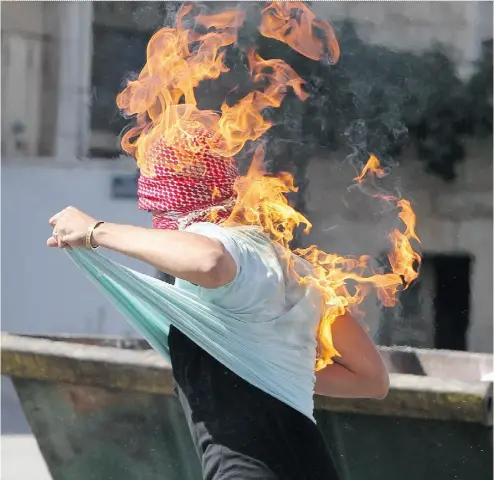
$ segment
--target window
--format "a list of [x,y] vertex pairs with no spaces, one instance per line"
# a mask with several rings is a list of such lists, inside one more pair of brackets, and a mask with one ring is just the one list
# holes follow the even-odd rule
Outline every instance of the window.
[[438,255],[433,258],[435,277],[434,320],[435,330],[434,347],[439,349],[460,350],[467,351],[466,337],[469,324],[470,308],[470,291],[471,257],[464,255],[453,256],[449,255]]
[[92,86],[90,157],[116,158],[120,153],[119,135],[128,122],[121,114],[116,105],[116,96],[123,88],[126,80],[139,73],[146,61],[146,46],[152,34],[171,18],[180,5],[176,2],[118,2],[94,2],[93,29]]
[[425,348],[432,348],[456,350],[467,350],[466,341],[470,311],[470,289],[471,257],[467,255],[424,254],[419,279],[399,295],[399,302],[396,307],[383,309],[377,340],[381,345],[398,345]]

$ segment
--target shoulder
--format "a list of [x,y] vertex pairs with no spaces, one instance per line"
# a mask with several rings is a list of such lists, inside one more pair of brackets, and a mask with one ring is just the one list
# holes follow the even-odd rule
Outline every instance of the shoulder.
[[200,223],[196,223],[189,226],[185,229],[186,232],[193,233],[220,240],[224,243],[229,243],[234,241],[234,235],[231,228],[226,228],[219,225],[212,223],[202,222]]
[[222,227],[214,223],[206,222],[200,222],[198,223],[194,223],[185,228],[185,231],[193,233],[202,234],[209,234],[222,231]]
[[262,251],[270,248],[273,249],[271,241],[265,236],[259,228],[246,226],[230,226],[226,227],[212,223],[203,222],[194,224],[186,228],[185,231],[201,235],[219,240],[236,260],[240,260],[239,255],[251,255],[255,256],[261,253]]
[[[283,274],[276,251],[271,240],[257,227],[239,226],[226,227],[210,223],[199,223],[189,226],[186,231],[214,238],[222,242],[225,248],[231,255],[235,261],[237,268],[237,274],[234,280],[229,284],[213,291],[205,291],[201,294],[230,309],[235,306],[238,310],[251,311],[255,299],[258,303],[261,297],[268,297],[273,298],[274,293],[284,287]],[[248,291],[249,300],[245,297]]]
[[267,238],[262,232],[260,228],[252,226],[244,226],[240,225],[236,226],[225,226],[207,222],[199,222],[191,225],[186,228],[185,231],[207,236],[230,237],[235,237],[242,236],[246,234],[255,235],[261,235],[266,238]]

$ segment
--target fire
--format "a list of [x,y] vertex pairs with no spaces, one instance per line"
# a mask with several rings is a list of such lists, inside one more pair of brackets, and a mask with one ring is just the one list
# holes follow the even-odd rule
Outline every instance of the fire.
[[[421,243],[415,231],[416,218],[408,200],[392,198],[400,211],[398,215],[404,227],[404,232],[396,228],[390,233],[389,238],[392,249],[388,256],[392,272],[383,274],[372,271],[371,256],[349,257],[326,253],[314,245],[304,249],[298,249],[293,252],[308,261],[313,266],[311,275],[300,279],[300,283],[314,285],[320,290],[324,304],[324,315],[320,322],[318,331],[319,353],[316,369],[324,368],[338,353],[332,342],[331,327],[335,320],[348,311],[355,315],[359,315],[358,305],[374,290],[382,304],[388,308],[396,304],[398,292],[407,288],[418,277],[418,266],[422,258],[412,249],[411,240]],[[263,150],[259,147],[247,175],[239,180],[237,186],[238,195],[236,205],[230,218],[226,221],[226,225],[244,224],[261,226],[272,239],[289,249],[295,228],[301,225],[305,225],[304,233],[308,233],[312,225],[307,218],[290,206],[286,197],[287,193],[296,191],[291,174],[283,173],[275,177],[266,175],[262,170]],[[357,180],[361,184],[364,180],[365,172],[372,172],[373,168],[381,171],[379,160],[372,155]]]
[[[221,108],[221,115],[216,112],[198,109],[194,90],[202,80],[215,79],[229,70],[224,62],[225,48],[236,43],[239,29],[244,21],[245,13],[240,10],[230,10],[214,15],[199,14],[194,17],[195,24],[207,29],[206,33],[200,34],[191,28],[184,27],[184,18],[192,12],[194,5],[184,5],[178,13],[175,28],[162,28],[150,39],[147,49],[147,62],[137,79],[129,82],[126,87],[117,97],[117,105],[127,116],[135,116],[136,125],[124,134],[121,142],[123,150],[136,157],[138,166],[144,174],[152,175],[153,165],[148,164],[145,154],[158,139],[164,139],[172,145],[179,132],[193,137],[193,132],[203,129],[216,133],[210,145],[219,154],[229,158],[241,151],[247,141],[256,141],[273,125],[262,117],[262,111],[268,107],[279,107],[290,87],[302,101],[308,97],[302,88],[304,82],[291,67],[281,60],[276,59],[264,60],[253,50],[247,52],[249,68],[255,83],[262,83],[263,87],[250,93],[230,107],[225,101]],[[263,35],[283,41],[302,53],[313,52],[309,58],[320,59],[327,54],[333,63],[339,58],[339,51],[333,30],[329,23],[317,20],[314,14],[301,2],[294,2],[287,5],[275,2],[262,11],[262,22],[260,31]],[[318,38],[316,32],[323,32],[325,38]],[[194,147],[192,140],[188,147],[193,153]],[[282,39],[282,32],[286,33],[286,40]]]
[[[192,11],[193,5],[184,5],[177,14],[177,26],[173,28],[162,28],[153,35],[147,47],[147,62],[136,80],[128,82],[127,86],[117,97],[117,105],[127,116],[135,116],[136,125],[124,134],[121,142],[123,150],[135,156],[139,167],[143,173],[152,174],[153,166],[147,164],[146,153],[157,140],[164,139],[172,145],[178,133],[190,134],[192,140],[192,132],[202,128],[211,131],[217,131],[219,115],[212,111],[200,111],[197,106],[194,90],[202,80],[217,78],[223,73],[229,70],[224,63],[225,47],[232,45],[236,41],[238,28],[242,25],[245,13],[239,10],[226,11],[216,15],[197,15],[194,22],[208,29],[215,27],[213,31],[200,34],[183,26],[183,18]],[[188,145],[189,151],[194,152],[193,141]]]
[[[263,36],[281,41],[303,55],[314,60],[322,60],[326,56],[331,63],[336,63],[340,55],[340,49],[332,26],[328,23],[317,19],[303,2],[274,2],[262,11],[260,31]],[[316,32],[322,35],[326,40],[321,39]]]
[[380,168],[380,163],[378,159],[374,155],[370,155],[370,156],[366,164],[362,170],[359,176],[355,177],[354,179],[357,183],[362,184],[363,183],[363,179],[367,173],[371,174],[375,174],[379,178],[385,177],[385,171]]
[[249,68],[254,82],[266,84],[263,91],[255,90],[243,98],[236,104],[230,107],[225,103],[221,107],[222,114],[217,131],[224,140],[224,148],[219,152],[225,156],[233,156],[243,148],[247,140],[253,141],[259,138],[273,125],[264,119],[261,113],[267,107],[279,107],[287,93],[287,87],[292,87],[297,96],[302,100],[306,100],[307,94],[301,89],[304,82],[289,65],[279,59],[264,60],[255,51],[248,51]]
[[[290,88],[302,102],[307,98],[303,81],[293,68],[280,59],[264,59],[253,49],[246,51],[249,69],[256,89],[231,106],[223,102],[221,113],[198,109],[194,89],[205,79],[215,79],[229,70],[224,61],[226,49],[237,42],[238,32],[245,19],[244,12],[235,9],[212,15],[193,15],[194,4],[185,4],[178,12],[175,28],[163,28],[154,34],[147,47],[147,62],[136,80],[129,81],[126,87],[117,97],[117,104],[126,115],[135,117],[136,125],[122,137],[122,149],[135,156],[142,175],[153,175],[153,167],[146,154],[156,141],[164,140],[172,145],[178,137],[187,143],[185,148],[194,159],[194,131],[203,130],[214,133],[209,146],[226,161],[242,150],[246,142],[258,139],[273,126],[261,115],[266,107],[279,107]],[[338,353],[332,343],[331,328],[334,321],[346,311],[358,313],[358,306],[373,289],[385,307],[397,303],[396,295],[417,277],[420,257],[413,249],[411,242],[419,240],[415,232],[415,215],[408,201],[389,196],[383,198],[396,204],[405,232],[397,229],[390,233],[392,252],[388,255],[392,272],[384,274],[373,272],[369,255],[353,258],[323,252],[315,246],[294,251],[313,265],[311,276],[299,279],[301,283],[315,285],[321,292],[325,308],[318,330],[319,352],[316,369],[324,368]],[[296,228],[302,225],[306,234],[311,228],[310,222],[287,202],[286,194],[297,191],[291,174],[283,173],[274,176],[265,174],[262,167],[264,153],[262,147],[257,150],[249,172],[237,182],[237,202],[226,224],[258,225],[288,251]],[[331,25],[318,19],[302,2],[274,2],[262,11],[259,30],[262,35],[283,42],[301,54],[315,60],[337,61],[341,52]],[[381,178],[385,173],[376,157],[372,156],[355,181],[362,184],[370,174]],[[184,19],[193,16],[195,26],[188,28]],[[201,26],[201,33],[196,32],[196,26]],[[220,195],[216,188],[212,195]]]
[[213,199],[216,198],[221,198],[222,194],[219,188],[215,186],[213,186],[213,193],[212,195]]
[[288,249],[293,238],[295,228],[301,224],[305,224],[304,232],[309,233],[311,226],[310,222],[300,213],[290,206],[286,197],[286,193],[298,191],[293,182],[293,176],[288,173],[281,173],[277,176],[268,176],[263,170],[262,165],[264,157],[264,151],[261,145],[256,151],[252,163],[246,176],[240,178],[236,183],[237,199],[231,215],[224,225],[235,225],[240,224],[261,226],[264,231],[269,234],[272,239]]

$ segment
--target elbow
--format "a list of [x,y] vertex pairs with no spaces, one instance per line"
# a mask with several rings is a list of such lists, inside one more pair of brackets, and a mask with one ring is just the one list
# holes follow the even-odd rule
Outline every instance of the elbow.
[[389,392],[389,388],[390,384],[389,375],[387,371],[384,371],[377,377],[372,380],[372,385],[370,398],[376,399],[378,400],[382,400],[386,398]]
[[203,286],[212,289],[221,287],[231,282],[234,278],[236,274],[236,266],[231,256],[224,247],[221,246],[212,250],[208,255],[204,257],[201,267],[200,266],[201,273],[204,278]]

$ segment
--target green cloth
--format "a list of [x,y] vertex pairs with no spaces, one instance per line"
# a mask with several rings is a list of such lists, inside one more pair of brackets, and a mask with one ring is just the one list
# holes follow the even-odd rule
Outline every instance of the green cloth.
[[[320,315],[320,296],[314,289],[300,286],[298,281],[283,268],[279,249],[257,230],[250,227],[223,228],[212,224],[201,224],[191,230],[220,239],[236,260],[239,274],[232,284],[215,290],[207,290],[184,283],[174,286],[121,265],[93,251],[84,249],[66,249],[67,253],[81,270],[109,297],[130,323],[149,343],[153,348],[169,361],[168,335],[171,323],[220,362],[247,381],[314,420],[313,409],[314,370],[316,350],[316,330]],[[229,289],[222,297],[230,301],[236,294],[239,308],[222,306],[218,291]],[[308,266],[300,262],[298,266],[303,270]],[[255,305],[261,305],[259,312],[255,311]]]

